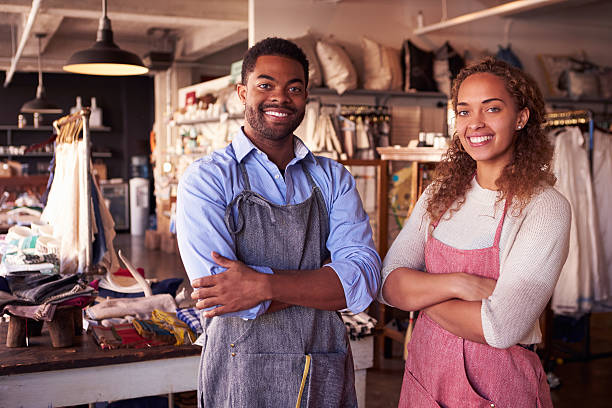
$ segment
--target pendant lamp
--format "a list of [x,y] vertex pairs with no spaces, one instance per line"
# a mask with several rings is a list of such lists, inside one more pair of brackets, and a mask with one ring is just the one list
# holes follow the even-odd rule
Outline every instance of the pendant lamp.
[[63,69],[68,72],[91,75],[110,76],[117,76],[140,75],[148,72],[141,59],[136,55],[130,52],[120,49],[113,41],[113,34],[110,21],[107,17],[106,8],[106,0],[102,0],[102,14],[99,23],[96,42],[91,48],[77,52],[72,55]]
[[20,111],[24,113],[37,113],[60,114],[62,113],[62,109],[47,100],[45,89],[43,83],[41,63],[41,39],[47,35],[43,33],[36,33],[35,35],[38,39],[38,85],[36,94],[36,98],[27,102],[21,107]]

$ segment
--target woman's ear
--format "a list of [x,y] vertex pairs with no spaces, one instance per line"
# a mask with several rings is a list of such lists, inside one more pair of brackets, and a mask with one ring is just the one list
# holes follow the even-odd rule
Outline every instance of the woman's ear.
[[527,124],[529,117],[529,113],[530,115],[529,109],[526,107],[519,111],[517,120],[516,129],[519,130],[523,128]]

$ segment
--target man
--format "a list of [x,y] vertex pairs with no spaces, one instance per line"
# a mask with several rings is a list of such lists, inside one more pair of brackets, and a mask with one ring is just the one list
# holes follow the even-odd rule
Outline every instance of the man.
[[304,117],[307,94],[308,62],[302,51],[291,42],[277,38],[268,38],[253,46],[244,56],[241,83],[237,87],[238,95],[245,105],[245,125],[227,147],[197,161],[184,173],[179,185],[177,204],[177,230],[180,253],[194,289],[192,296],[203,311],[204,335],[200,338],[203,348],[200,372],[199,404],[206,407],[355,407],[354,371],[345,328],[336,310],[347,308],[355,312],[363,311],[376,295],[379,285],[380,258],[373,247],[371,230],[352,177],[343,166],[331,160],[314,156],[293,133]]

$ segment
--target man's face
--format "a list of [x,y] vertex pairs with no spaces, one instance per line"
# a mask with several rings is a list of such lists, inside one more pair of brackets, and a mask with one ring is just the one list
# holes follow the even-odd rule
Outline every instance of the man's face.
[[301,122],[304,116],[307,95],[303,67],[298,61],[286,57],[270,55],[258,57],[253,71],[247,76],[247,83],[238,85],[238,93],[245,106],[245,131],[249,137],[262,138],[270,140],[280,140],[291,135]]

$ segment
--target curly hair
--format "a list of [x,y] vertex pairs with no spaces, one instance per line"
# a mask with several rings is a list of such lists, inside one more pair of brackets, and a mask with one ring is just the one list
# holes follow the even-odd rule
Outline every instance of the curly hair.
[[[504,168],[496,181],[496,185],[501,193],[498,198],[498,203],[511,196],[513,215],[520,215],[533,196],[545,185],[554,185],[556,181],[551,164],[553,153],[553,147],[547,138],[542,127],[545,120],[545,114],[543,97],[534,79],[521,70],[496,59],[489,57],[463,69],[454,81],[451,93],[453,108],[456,113],[459,88],[465,79],[476,73],[490,73],[502,79],[507,90],[512,96],[518,110],[526,108],[530,111],[527,123],[520,129],[514,143],[512,159]],[[465,196],[476,170],[476,163],[462,147],[459,137],[455,132],[449,148],[436,168],[432,188],[432,193],[427,201],[427,212],[431,220],[438,220],[450,208],[450,215],[459,209],[465,201]]]
[[260,41],[247,50],[244,55],[241,72],[241,83],[245,85],[249,74],[253,72],[258,57],[266,55],[280,56],[292,59],[300,63],[304,69],[305,86],[308,86],[308,80],[309,64],[307,58],[301,48],[294,43],[288,40],[276,37],[269,37]]

